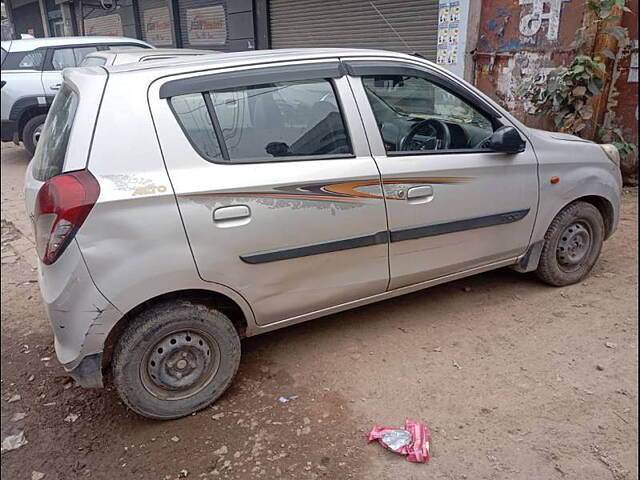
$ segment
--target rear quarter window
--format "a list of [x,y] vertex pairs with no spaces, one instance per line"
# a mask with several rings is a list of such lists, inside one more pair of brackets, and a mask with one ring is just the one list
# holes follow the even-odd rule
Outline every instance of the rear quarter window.
[[45,53],[45,49],[36,49],[36,50],[24,52],[8,52],[3,60],[2,65],[2,70],[41,70],[44,61]]
[[48,114],[41,137],[38,142],[33,161],[34,165],[32,171],[33,177],[37,180],[44,182],[53,177],[62,173],[70,135],[79,100],[78,94],[65,84],[55,97]]

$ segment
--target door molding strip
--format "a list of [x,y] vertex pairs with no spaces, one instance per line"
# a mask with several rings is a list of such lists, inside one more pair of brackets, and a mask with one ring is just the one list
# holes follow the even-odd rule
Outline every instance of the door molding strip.
[[249,264],[259,264],[319,254],[377,245],[389,242],[397,242],[492,226],[513,223],[526,217],[530,209],[520,210],[450,222],[417,227],[393,231],[384,231],[368,235],[302,246],[289,247],[246,254],[239,257],[242,261]]

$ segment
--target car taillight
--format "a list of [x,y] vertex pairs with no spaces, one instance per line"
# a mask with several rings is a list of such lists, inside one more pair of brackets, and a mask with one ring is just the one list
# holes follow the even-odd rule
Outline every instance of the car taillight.
[[36,241],[36,249],[41,260],[44,264],[49,265],[55,262],[63,252],[87,217],[98,198],[100,191],[99,184],[93,175],[87,170],[81,170],[56,176],[46,181],[39,190],[36,199],[34,220]]

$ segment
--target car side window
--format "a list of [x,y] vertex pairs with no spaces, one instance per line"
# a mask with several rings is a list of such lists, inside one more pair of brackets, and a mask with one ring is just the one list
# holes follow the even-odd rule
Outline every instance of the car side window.
[[[203,93],[213,121],[210,125],[203,120],[196,125],[186,123],[183,119],[184,114],[178,113],[175,101],[184,101],[185,95],[172,98],[172,105],[192,143],[200,146],[200,151],[205,151],[202,127],[206,128],[211,138],[216,135],[221,146],[224,160],[233,163],[242,163],[322,158],[351,155],[352,148],[332,83],[324,78],[319,80],[287,81],[217,90]],[[216,161],[218,156],[207,159]],[[203,104],[198,100],[199,109]]]
[[493,132],[493,124],[488,118],[467,102],[438,85],[423,77],[402,75],[368,75],[361,78],[380,130],[386,151],[392,154],[396,152],[449,151],[475,149],[482,149],[484,144]]
[[221,149],[215,134],[211,118],[205,100],[204,94],[200,93],[194,93],[173,97],[171,100],[171,105],[174,112],[178,119],[183,130],[189,139],[194,148],[205,158],[210,161],[224,161]]
[[54,50],[52,58],[52,64],[54,70],[61,70],[65,68],[74,67],[76,66],[76,62],[73,50],[73,48],[60,48]]
[[103,57],[91,56],[86,56],[79,65],[80,66],[84,67],[97,66],[102,66],[106,64],[107,60]]
[[82,62],[85,56],[91,53],[97,52],[98,50],[96,46],[91,46],[89,47],[81,47],[75,48],[73,49],[75,60],[76,65],[80,65]]
[[15,70],[19,69],[28,70],[41,70],[45,54],[45,49],[36,49],[36,50],[25,52],[9,52],[3,51],[2,70]]
[[34,50],[36,51],[25,53],[18,65],[18,69],[34,69],[38,70],[41,68],[44,56],[44,50]]

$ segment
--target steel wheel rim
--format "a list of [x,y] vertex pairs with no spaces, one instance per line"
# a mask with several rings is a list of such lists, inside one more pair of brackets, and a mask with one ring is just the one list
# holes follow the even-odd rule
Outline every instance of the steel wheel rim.
[[41,135],[43,127],[43,125],[41,124],[35,129],[32,135],[32,140],[34,145],[37,145]]
[[165,336],[146,351],[140,366],[140,374],[143,385],[147,391],[158,399],[174,401],[191,397],[199,392],[209,385],[217,373],[220,365],[221,353],[219,345],[212,336],[205,332],[193,329],[175,331]]
[[581,268],[591,251],[593,240],[593,235],[590,225],[583,221],[579,220],[571,223],[563,232],[559,238],[556,250],[556,257],[558,264],[563,271],[568,272],[573,272]]

